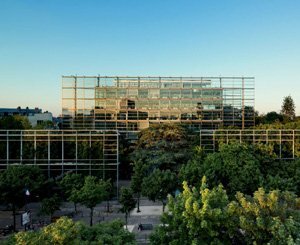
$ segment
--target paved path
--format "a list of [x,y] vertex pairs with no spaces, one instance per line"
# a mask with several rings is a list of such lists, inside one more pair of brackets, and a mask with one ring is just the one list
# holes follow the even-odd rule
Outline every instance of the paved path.
[[[128,230],[134,233],[139,244],[143,244],[147,243],[149,236],[152,231],[138,231],[138,224],[152,224],[155,228],[160,222],[160,216],[162,213],[162,205],[149,201],[143,198],[140,203],[140,208],[141,212],[137,213],[135,208],[131,213],[128,218]],[[116,201],[110,201],[110,212],[106,212],[106,203],[96,206],[94,210],[94,219],[93,217],[94,224],[105,221],[110,221],[116,219],[120,219],[125,222],[125,215],[119,211],[120,207],[119,203]],[[55,212],[54,216],[58,217],[67,215],[72,217],[74,221],[84,221],[88,226],[89,222],[89,218],[90,210],[82,206],[78,205],[78,213],[74,215],[74,204],[66,202],[61,205],[61,209]],[[50,224],[50,219],[46,216],[39,216],[38,214],[40,206],[40,203],[31,203],[27,205],[32,214],[32,223],[37,224],[41,221],[45,221],[45,224]],[[12,211],[0,211],[0,227],[4,227],[13,223]],[[21,214],[25,210],[19,210],[16,218],[17,224],[17,229],[22,230],[25,228],[21,226]]]

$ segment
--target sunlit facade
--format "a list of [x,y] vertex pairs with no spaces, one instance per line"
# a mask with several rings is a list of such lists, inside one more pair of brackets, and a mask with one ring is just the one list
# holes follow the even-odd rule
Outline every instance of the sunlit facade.
[[104,130],[111,129],[130,134],[146,128],[155,123],[184,123],[194,130],[209,129],[217,129],[221,127],[231,126],[241,128],[249,127],[254,125],[254,77],[124,77],[90,76],[62,76],[62,100],[63,128],[82,129],[99,129]]

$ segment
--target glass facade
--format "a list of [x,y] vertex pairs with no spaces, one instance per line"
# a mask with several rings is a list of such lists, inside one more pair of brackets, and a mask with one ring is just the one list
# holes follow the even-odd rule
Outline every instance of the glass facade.
[[184,123],[194,130],[207,129],[215,129],[225,126],[232,126],[242,128],[254,125],[254,78],[250,77],[104,77],[62,76],[62,103],[63,127],[75,129],[100,129],[105,130],[112,129],[126,132],[137,131],[146,128],[155,123]]

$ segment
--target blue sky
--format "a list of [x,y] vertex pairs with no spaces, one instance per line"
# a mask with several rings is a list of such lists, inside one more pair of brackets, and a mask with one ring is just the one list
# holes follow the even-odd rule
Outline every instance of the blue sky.
[[61,75],[121,75],[194,76],[256,76],[256,109],[262,112],[274,110],[279,111],[284,96],[291,95],[296,103],[296,113],[300,115],[300,0],[194,0],[177,1],[173,0],[139,0],[99,1],[83,0],[79,1],[55,0],[0,0],[0,107],[34,107],[38,106],[57,115],[61,112]]

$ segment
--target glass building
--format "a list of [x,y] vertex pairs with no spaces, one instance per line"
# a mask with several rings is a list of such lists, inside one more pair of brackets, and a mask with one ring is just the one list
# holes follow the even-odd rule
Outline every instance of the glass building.
[[182,123],[197,131],[203,129],[216,129],[223,127],[231,126],[243,129],[254,125],[254,77],[120,77],[98,76],[62,76],[62,102],[63,128],[80,129],[89,129],[116,130],[128,134],[137,132],[155,123]]

